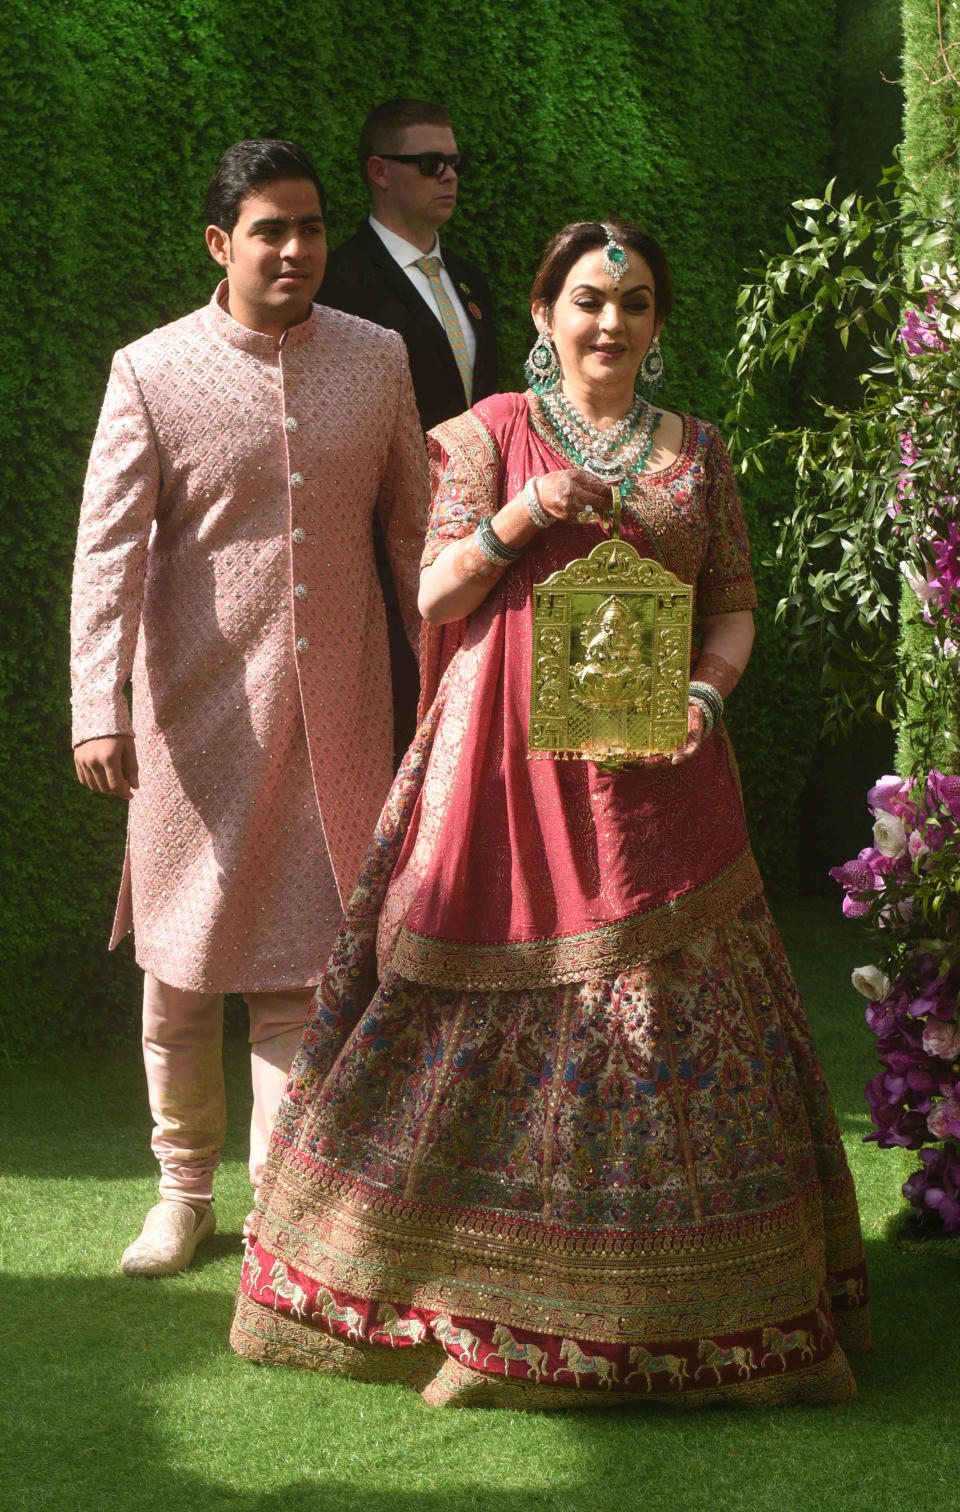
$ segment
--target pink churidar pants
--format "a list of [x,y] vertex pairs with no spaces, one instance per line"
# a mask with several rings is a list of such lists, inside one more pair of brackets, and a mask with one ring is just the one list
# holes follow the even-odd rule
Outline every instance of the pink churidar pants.
[[[212,1174],[219,1164],[226,1131],[226,1106],[222,1060],[223,996],[219,994],[182,990],[159,981],[148,973],[144,982],[143,1046],[149,1103],[155,1126],[151,1143],[161,1169],[160,1196],[194,1203],[212,1201]],[[315,988],[244,994],[249,1009],[253,1100],[250,1142],[250,1179],[256,1189],[259,1183],[272,1127]]]

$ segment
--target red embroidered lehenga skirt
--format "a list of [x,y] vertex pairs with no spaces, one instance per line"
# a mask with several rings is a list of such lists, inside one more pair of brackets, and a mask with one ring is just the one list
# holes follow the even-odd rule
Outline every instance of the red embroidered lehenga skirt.
[[[527,762],[524,735],[529,584],[518,571],[473,619],[398,775],[312,1009],[273,1137],[230,1339],[243,1356],[374,1381],[406,1381],[434,1405],[583,1406],[630,1402],[767,1404],[848,1400],[856,1390],[843,1348],[868,1344],[867,1281],[854,1191],[821,1067],[746,839],[732,754],[722,729],[685,766],[612,774],[585,763]],[[535,557],[523,569],[537,581],[551,566]],[[558,529],[542,549],[571,555]]]

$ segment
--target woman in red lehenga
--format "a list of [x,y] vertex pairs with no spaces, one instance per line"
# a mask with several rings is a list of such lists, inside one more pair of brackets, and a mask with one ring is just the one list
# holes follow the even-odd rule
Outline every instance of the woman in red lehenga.
[[[732,750],[718,717],[750,654],[754,597],[741,510],[723,443],[713,426],[635,400],[633,383],[661,366],[657,337],[672,302],[669,268],[656,241],[620,220],[569,226],[550,242],[532,292],[538,338],[529,365],[534,392],[493,396],[430,435],[436,494],[422,569],[424,718],[395,782],[312,1010],[277,1123],[246,1254],[231,1342],[242,1355],[373,1381],[405,1380],[434,1405],[577,1406],[626,1402],[763,1404],[849,1400],[856,1390],[843,1348],[868,1345],[867,1281],[854,1192],[823,1074],[748,844]],[[533,586],[604,539],[614,470],[624,479],[623,538],[694,585],[700,633],[684,747],[616,772],[588,761],[527,758]]]

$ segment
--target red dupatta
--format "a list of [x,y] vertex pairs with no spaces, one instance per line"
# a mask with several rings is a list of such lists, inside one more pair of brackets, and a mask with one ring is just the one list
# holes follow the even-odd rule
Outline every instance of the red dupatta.
[[[424,629],[422,644],[423,709],[431,708],[437,727],[421,789],[384,903],[378,946],[381,964],[410,979],[451,986],[496,988],[611,976],[644,958],[680,947],[761,889],[750,850],[729,743],[719,729],[691,762],[676,766],[602,773],[590,762],[527,758],[533,586],[602,539],[600,525],[563,524],[542,532],[468,621]],[[638,511],[623,512],[622,533],[641,554],[655,557],[697,587],[699,598],[731,608],[752,607],[754,597],[739,508],[725,452],[710,460],[717,438],[711,428],[687,420],[682,453],[669,468],[646,479]],[[551,447],[522,395],[497,395],[430,433],[436,486],[424,564],[519,492],[527,478],[571,465]]]

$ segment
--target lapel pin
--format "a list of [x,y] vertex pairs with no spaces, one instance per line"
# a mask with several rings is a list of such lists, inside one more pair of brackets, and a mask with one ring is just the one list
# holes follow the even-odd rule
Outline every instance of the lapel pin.
[[465,283],[461,281],[459,284],[460,291],[469,296],[471,292],[469,286]]

